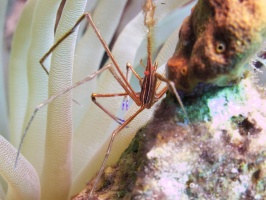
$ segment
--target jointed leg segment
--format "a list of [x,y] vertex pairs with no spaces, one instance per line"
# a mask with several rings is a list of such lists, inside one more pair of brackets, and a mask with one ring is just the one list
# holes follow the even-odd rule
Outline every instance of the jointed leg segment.
[[40,63],[45,72],[49,75],[48,69],[44,66],[44,62],[47,58],[61,42],[63,42],[69,35],[73,33],[81,22],[86,18],[94,30],[98,38],[102,44],[109,57],[112,61],[118,73],[122,79],[122,82],[124,83],[119,82],[121,85],[129,95],[135,102],[138,102],[138,98],[131,94],[134,94],[134,90],[133,89],[127,80],[127,79],[124,75],[115,59],[110,50],[108,46],[104,40],[101,36],[99,31],[93,21],[90,13],[84,13],[78,20],[72,28],[54,44],[44,56],[40,59]]
[[[186,111],[183,104],[181,99],[175,87],[174,83],[170,81],[164,77],[160,74],[156,73],[156,77],[160,80],[167,83],[170,89],[175,95],[184,113],[186,118],[187,118],[187,122],[189,123],[189,119]],[[159,92],[158,96],[159,94],[159,96],[162,95],[168,90],[165,90],[165,92],[163,92],[165,88],[162,88],[164,89],[160,92]]]
[[48,76],[49,74],[49,73],[48,69],[44,66],[44,62],[47,58],[56,48],[58,46],[70,35],[74,32],[75,32],[76,29],[81,22],[85,17],[85,14],[83,14],[78,20],[75,24],[69,31],[65,33],[63,37],[58,40],[48,51],[40,60],[41,61],[39,61],[42,67],[47,74]]
[[39,104],[34,110],[32,115],[22,135],[20,144],[19,145],[14,167],[16,167],[18,159],[22,145],[24,141],[26,135],[29,129],[29,128],[33,121],[38,111],[43,107],[49,104],[56,99],[60,97],[68,92],[81,85],[89,81],[94,78],[99,74],[106,70],[107,69],[111,69],[109,68],[113,65],[109,64],[99,70],[79,81],[75,83],[69,87],[56,94],[52,96],[48,99]]
[[[122,93],[106,94],[99,94],[93,93],[91,96],[92,101],[108,115],[113,119],[120,124],[121,124],[125,121],[117,117],[108,111],[108,109],[104,108],[101,104],[97,102],[96,98],[114,97],[119,96],[124,96],[124,99],[122,105],[122,110],[123,108],[123,111],[125,106],[127,111],[128,109],[128,104],[129,98],[128,100],[129,95],[134,101],[134,98],[132,98],[132,96],[136,98],[138,101],[136,101],[134,102],[138,105],[140,105],[140,103],[138,99],[137,94],[140,94],[135,92],[130,94],[126,92]],[[133,73],[138,79],[141,83],[142,78],[140,78],[140,77],[129,63],[127,63],[126,68],[127,66],[126,77],[127,83],[129,83],[129,71],[130,69]],[[126,86],[123,82],[117,75],[114,69],[110,66],[109,70],[122,87],[125,88]]]
[[[136,72],[133,68],[130,63],[127,63],[126,66],[126,79],[129,84],[129,70],[133,71],[132,72],[139,81],[140,85],[142,84],[142,80],[143,80]],[[128,110],[129,106],[129,97],[130,96],[126,95],[123,100],[122,106],[122,110],[124,110],[125,107],[125,110]],[[137,102],[135,101],[137,105],[140,105],[140,102]]]
[[106,94],[100,94],[92,93],[91,98],[94,103],[100,108],[108,115],[118,123],[120,124],[124,123],[125,120],[121,119],[118,117],[117,117],[108,111],[108,109],[104,108],[101,104],[96,101],[96,98],[103,97],[103,98],[108,97],[124,96],[128,96],[128,94],[126,93],[122,93]]
[[[145,109],[145,107],[143,106],[141,107],[121,125],[113,131],[110,141],[108,145],[104,159],[102,163],[99,171],[94,182],[94,183],[98,183],[99,180],[102,174],[106,164],[108,158],[111,151],[112,146],[114,139],[118,133],[130,123],[137,115]],[[96,187],[96,184],[93,184],[92,188],[89,195],[88,199],[91,199],[92,196]]]

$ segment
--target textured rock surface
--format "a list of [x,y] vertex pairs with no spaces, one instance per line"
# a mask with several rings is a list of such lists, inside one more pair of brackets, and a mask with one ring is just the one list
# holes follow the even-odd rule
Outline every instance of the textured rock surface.
[[[157,110],[152,121],[138,133],[115,167],[107,168],[95,193],[95,199],[165,199],[169,200],[182,199],[204,199],[208,200],[225,199],[266,199],[265,189],[266,185],[266,104],[265,100],[247,76],[246,62],[260,47],[266,35],[266,23],[265,0],[199,0],[191,14],[184,22],[180,32],[180,39],[173,57],[168,61],[168,78],[175,83],[176,88],[183,91],[183,101],[191,123],[187,123],[182,110],[169,94]],[[87,188],[77,199],[86,199],[94,180],[88,184]]]
[[[222,88],[210,88],[201,95],[185,97],[184,101],[190,118],[190,124],[183,123],[183,113],[171,96],[164,100],[156,112],[153,120],[143,129],[139,132],[116,166],[107,168],[95,194],[100,199],[209,199],[265,199],[266,173],[266,102],[248,79],[241,81],[240,85]],[[87,190],[78,199],[82,199],[90,189],[90,183]]]
[[175,106],[166,101],[158,109],[154,119],[147,127],[143,135],[145,134],[145,152],[144,165],[139,168],[138,177],[131,196],[135,199],[253,199],[266,199],[265,189],[266,185],[265,167],[266,153],[266,131],[265,126],[266,114],[265,99],[261,99],[260,95],[247,79],[238,86],[211,89],[203,95],[196,98],[191,97],[185,104],[189,111],[189,116],[193,116],[189,125],[186,125],[179,122],[181,109],[175,110]]

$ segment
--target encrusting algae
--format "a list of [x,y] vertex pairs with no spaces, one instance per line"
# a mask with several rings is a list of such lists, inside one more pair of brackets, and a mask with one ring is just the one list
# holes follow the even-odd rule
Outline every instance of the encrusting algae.
[[[129,147],[122,155],[119,162],[115,166],[107,168],[98,187],[95,192],[95,199],[160,199],[173,200],[180,199],[184,200],[201,199],[205,200],[247,199],[266,199],[266,101],[263,96],[256,88],[248,75],[246,67],[250,57],[260,49],[266,35],[266,0],[199,0],[189,16],[183,23],[180,33],[180,38],[173,56],[168,62],[167,67],[168,78],[173,81],[183,97],[183,101],[191,123],[185,123],[185,115],[170,92],[158,108],[149,124],[139,131]],[[88,184],[88,188],[74,199],[85,199],[93,181]]]

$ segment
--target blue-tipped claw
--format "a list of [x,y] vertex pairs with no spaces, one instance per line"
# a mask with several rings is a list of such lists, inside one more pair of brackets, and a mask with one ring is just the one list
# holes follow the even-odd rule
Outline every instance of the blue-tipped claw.
[[122,105],[122,109],[124,112],[125,103],[124,99]]
[[[117,117],[117,121],[121,126],[125,121],[125,120],[118,118]],[[125,127],[128,128],[128,126]]]
[[130,101],[126,100],[126,110],[130,109],[129,108],[129,102]]
[[117,119],[119,124],[123,124],[125,121],[125,120],[118,118]]
[[129,102],[128,98],[125,97],[122,104],[122,108],[123,112],[125,108],[126,110],[126,112],[129,108]]

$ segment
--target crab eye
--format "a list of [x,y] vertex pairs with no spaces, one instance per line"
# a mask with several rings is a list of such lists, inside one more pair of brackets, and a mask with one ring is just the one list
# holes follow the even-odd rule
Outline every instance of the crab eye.
[[216,47],[216,51],[217,53],[221,53],[225,52],[226,48],[226,47],[225,43],[221,42],[217,42]]

